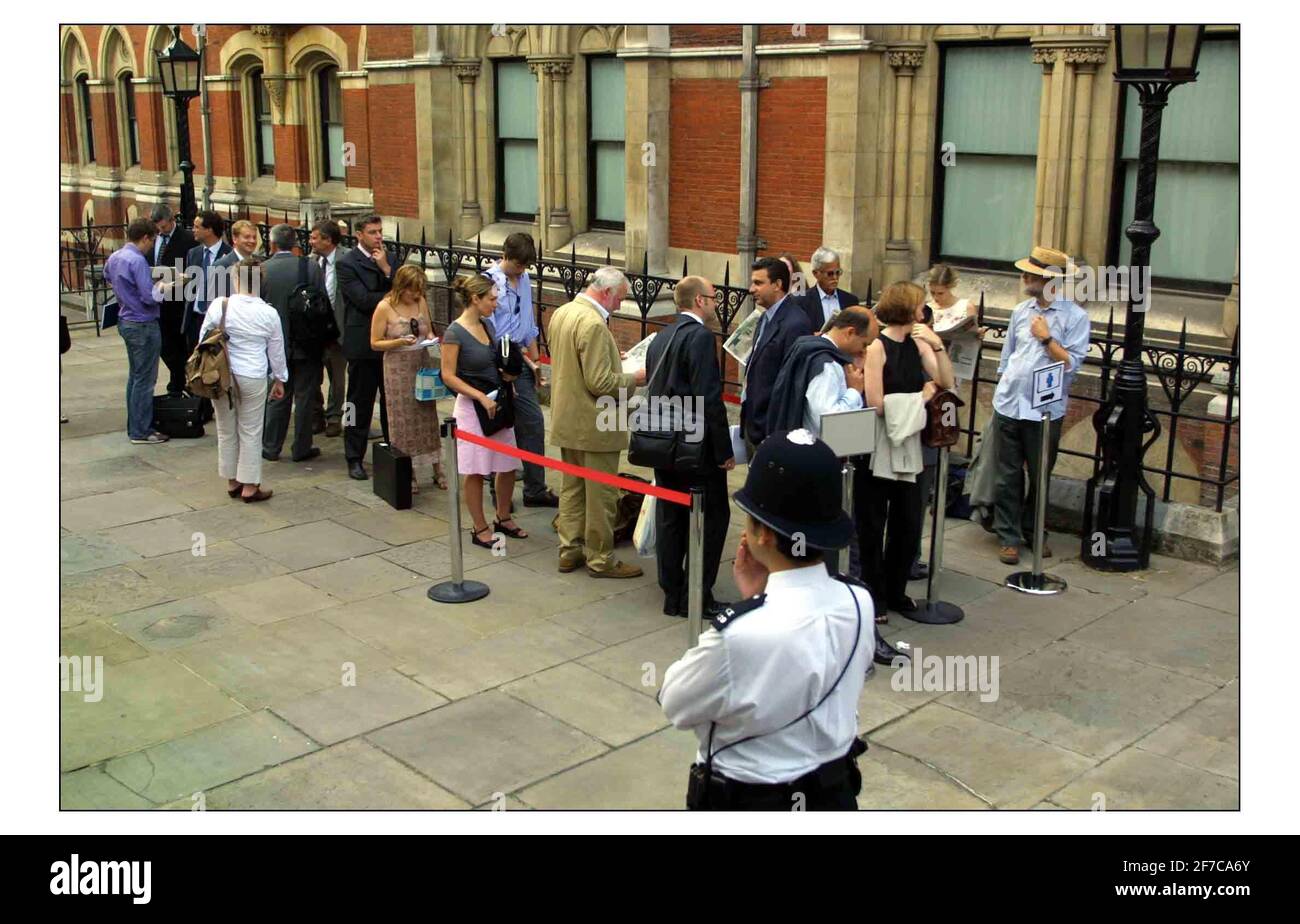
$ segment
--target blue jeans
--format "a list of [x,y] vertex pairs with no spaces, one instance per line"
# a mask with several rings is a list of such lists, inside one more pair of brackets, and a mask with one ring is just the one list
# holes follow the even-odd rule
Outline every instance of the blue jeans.
[[153,431],[153,398],[157,379],[161,345],[161,331],[157,321],[139,322],[119,319],[117,326],[127,350],[129,368],[126,386],[127,432],[130,439],[143,439]]

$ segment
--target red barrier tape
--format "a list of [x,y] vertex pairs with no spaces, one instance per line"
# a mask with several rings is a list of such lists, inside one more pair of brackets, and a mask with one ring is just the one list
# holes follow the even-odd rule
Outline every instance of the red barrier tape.
[[605,473],[520,449],[470,432],[458,427],[454,430],[456,438],[529,462],[556,469],[562,472],[638,493],[652,496],[665,501],[689,507],[692,503],[689,494]]

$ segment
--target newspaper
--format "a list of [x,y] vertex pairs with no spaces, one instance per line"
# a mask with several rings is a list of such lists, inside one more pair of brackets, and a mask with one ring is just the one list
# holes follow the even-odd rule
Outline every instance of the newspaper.
[[627,375],[646,369],[646,359],[649,347],[658,332],[654,332],[628,350],[622,361],[622,372]]
[[981,339],[976,331],[972,329],[953,337],[948,341],[947,346],[950,361],[954,371],[954,377],[958,380],[968,381],[974,379],[980,350]]
[[737,360],[742,367],[746,365],[754,344],[754,337],[759,323],[764,313],[756,310],[750,313],[737,327],[724,343],[724,349]]
[[432,348],[432,355],[439,355],[439,347],[440,341],[438,337],[434,337],[411,344],[397,348],[397,351],[417,351]]
[[977,320],[968,314],[964,305],[962,306],[953,306],[948,309],[933,309],[933,331],[946,340],[974,326]]

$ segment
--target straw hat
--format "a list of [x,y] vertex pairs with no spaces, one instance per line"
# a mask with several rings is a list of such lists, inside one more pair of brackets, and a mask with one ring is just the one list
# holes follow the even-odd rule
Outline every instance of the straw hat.
[[1023,272],[1050,278],[1072,277],[1078,274],[1078,268],[1067,254],[1061,251],[1041,246],[1034,246],[1030,256],[1017,261],[1013,264]]

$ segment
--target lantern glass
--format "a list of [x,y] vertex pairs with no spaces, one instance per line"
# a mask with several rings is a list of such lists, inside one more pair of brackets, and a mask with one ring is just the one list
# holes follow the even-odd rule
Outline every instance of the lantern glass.
[[1194,71],[1199,48],[1201,27],[1192,25],[1174,26],[1174,39],[1170,65],[1173,69],[1183,71]]
[[1122,24],[1116,27],[1117,57],[1117,78],[1122,81],[1161,81],[1169,83],[1180,83],[1195,79],[1195,71],[1203,26],[1193,24],[1167,25]]
[[188,98],[198,94],[199,88],[201,55],[193,49],[186,45],[177,32],[173,40],[167,48],[157,54],[159,73],[164,95],[174,99]]

